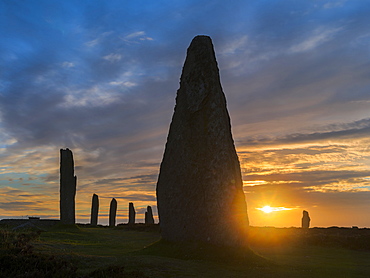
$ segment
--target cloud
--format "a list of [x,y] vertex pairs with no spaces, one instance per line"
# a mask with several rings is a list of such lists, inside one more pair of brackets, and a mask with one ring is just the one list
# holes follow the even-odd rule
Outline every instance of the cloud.
[[130,43],[134,43],[132,42],[138,43],[138,41],[153,41],[153,38],[146,35],[147,34],[143,31],[138,31],[127,35],[122,38],[121,39],[125,42]]
[[110,184],[119,183],[125,181],[129,181],[131,182],[147,184],[149,182],[156,182],[157,180],[157,175],[153,174],[151,175],[141,175],[123,178],[104,179],[96,181],[96,184]]
[[306,38],[301,42],[290,47],[289,51],[293,53],[309,51],[328,41],[332,39],[335,34],[339,32],[342,28],[329,28],[331,29],[323,28],[319,27],[313,31],[311,36],[307,38]]
[[122,59],[122,55],[120,54],[115,53],[111,53],[111,54],[105,56],[102,58],[110,62],[111,62],[111,63],[120,61]]
[[226,43],[222,48],[220,52],[218,52],[218,54],[223,55],[232,55],[236,53],[238,51],[243,51],[246,46],[250,43],[248,40],[248,36],[243,36],[239,38],[238,38]]
[[[122,197],[115,197],[113,198],[119,199],[123,199],[129,201],[147,201],[156,202],[156,197],[152,195],[140,194],[132,194]],[[109,196],[108,198],[110,198]]]
[[326,9],[338,8],[343,6],[347,1],[348,0],[341,0],[339,1],[330,1],[324,4],[323,8]]
[[129,87],[127,88],[137,86],[137,84],[133,82],[128,81],[122,82],[124,81],[113,81],[108,84],[112,85],[117,86]]
[[254,138],[242,140],[238,142],[241,146],[257,146],[280,145],[308,143],[319,142],[326,142],[329,140],[338,141],[342,140],[368,138],[370,134],[370,119],[368,118],[346,123],[341,123],[333,124],[321,127],[322,131],[310,133],[296,133],[274,138],[273,137],[267,138]]
[[[346,206],[353,206],[357,203],[359,207],[367,205],[357,193],[363,192],[364,194],[370,191],[369,174],[367,161],[370,157],[368,134],[369,118],[346,123],[338,123],[325,126],[317,127],[321,132],[285,135],[281,137],[256,138],[249,141],[239,142],[241,147],[238,153],[243,171],[244,189],[249,199],[252,198],[252,205],[261,206],[268,204],[274,200],[274,206],[283,206],[287,207],[300,206],[312,206],[316,204],[328,207],[339,207],[344,196],[351,198],[346,202]],[[329,194],[333,197],[325,202],[318,193],[323,194]],[[261,204],[256,204],[262,200]]]
[[65,97],[65,102],[61,105],[66,107],[77,106],[88,106],[92,107],[101,106],[105,106],[110,104],[119,100],[118,96],[115,92],[109,91],[109,88],[95,85],[89,88],[82,90],[75,90],[77,91],[70,90]]
[[[27,194],[42,197],[44,190],[54,201],[44,206],[51,209],[57,209],[59,148],[68,147],[74,151],[78,178],[78,202],[80,215],[88,215],[92,192],[97,192],[105,200],[109,197],[138,198],[139,209],[154,201],[155,185],[174,106],[182,66],[190,40],[199,33],[212,36],[220,69],[221,79],[232,121],[234,138],[241,158],[244,171],[265,184],[265,188],[285,185],[290,188],[299,188],[299,194],[318,194],[321,189],[333,194],[334,188],[355,191],[367,186],[366,175],[368,151],[364,148],[368,131],[369,75],[368,58],[368,15],[362,1],[332,1],[319,4],[307,1],[255,2],[237,0],[231,5],[223,1],[176,1],[165,3],[154,2],[145,4],[109,2],[87,5],[81,2],[63,1],[50,11],[47,3],[17,5],[9,2],[1,4],[5,15],[1,20],[11,23],[1,36],[0,61],[7,70],[0,79],[0,140],[1,173],[8,177],[1,180],[7,186],[22,189],[21,198],[28,198]],[[314,173],[318,181],[310,180],[309,173]],[[7,194],[16,197],[11,191],[2,196],[1,203]],[[258,186],[248,186],[248,190],[257,190]],[[24,209],[33,209],[29,203]]]
[[135,32],[130,34],[124,37],[127,39],[135,38],[140,37],[146,34],[145,33],[144,31],[137,31],[139,32]]
[[108,31],[106,32],[105,32],[98,34],[96,38],[85,43],[86,46],[90,48],[93,47],[97,46],[101,44],[110,36],[115,32],[111,31]]
[[68,62],[66,61],[62,63],[62,67],[67,68],[71,68],[75,67],[75,64],[72,62]]

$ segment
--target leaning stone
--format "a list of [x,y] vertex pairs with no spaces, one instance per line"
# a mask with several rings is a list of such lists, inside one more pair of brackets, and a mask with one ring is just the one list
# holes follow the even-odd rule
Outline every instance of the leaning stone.
[[67,148],[66,150],[60,149],[60,217],[61,223],[66,224],[75,224],[75,202],[76,188],[77,178],[74,174],[74,164],[72,151]]
[[134,205],[131,201],[129,204],[129,219],[128,224],[130,225],[134,225],[135,223],[135,217],[136,213],[134,207]]
[[158,211],[162,237],[169,241],[199,241],[221,246],[242,247],[247,245],[248,216],[239,162],[231,132],[230,120],[226,105],[226,100],[221,86],[218,68],[211,39],[206,36],[196,36],[187,50],[187,55],[181,76],[180,87],[177,93],[175,109],[169,131],[156,189],[157,195]]
[[145,213],[145,224],[154,224],[154,220],[151,206],[149,206],[148,205],[147,210]]

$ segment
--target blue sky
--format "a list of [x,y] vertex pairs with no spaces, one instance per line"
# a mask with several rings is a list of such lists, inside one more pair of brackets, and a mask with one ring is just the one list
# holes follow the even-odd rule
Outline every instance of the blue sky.
[[[234,139],[241,163],[251,225],[299,226],[302,209],[308,210],[314,226],[370,226],[367,216],[370,210],[369,176],[370,164],[370,92],[370,5],[369,1],[175,1],[33,1],[0,1],[0,184],[0,217],[36,215],[58,218],[59,149],[67,147],[73,150],[78,178],[77,203],[77,221],[89,220],[91,197],[94,192],[100,196],[101,215],[107,214],[110,199],[114,197],[118,200],[118,222],[127,220],[128,202],[135,202],[140,217],[147,205],[155,206],[155,186],[187,47],[194,36],[204,34],[211,36],[214,44],[222,82],[232,122]],[[267,218],[257,209],[265,205],[292,208]],[[103,216],[100,223],[107,223]]]

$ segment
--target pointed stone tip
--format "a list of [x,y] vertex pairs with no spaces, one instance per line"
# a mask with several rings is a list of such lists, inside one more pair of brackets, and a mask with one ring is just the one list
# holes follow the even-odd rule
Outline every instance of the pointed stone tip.
[[214,48],[213,47],[212,40],[209,36],[203,35],[199,35],[195,37],[194,37],[189,47],[190,48],[194,48],[194,47],[198,48],[203,46],[208,47]]
[[[187,54],[183,69],[181,80],[187,75],[196,76],[201,72],[207,72],[211,69],[210,65],[217,65],[213,44],[211,38],[208,36],[203,35],[199,35],[194,37],[189,46],[187,50]],[[215,69],[218,71],[218,69],[214,68]],[[195,70],[196,72],[192,72]],[[211,62],[211,64],[208,63]]]
[[198,35],[194,37],[192,41],[204,41],[204,42],[208,41],[212,41],[210,37],[211,36],[203,35]]

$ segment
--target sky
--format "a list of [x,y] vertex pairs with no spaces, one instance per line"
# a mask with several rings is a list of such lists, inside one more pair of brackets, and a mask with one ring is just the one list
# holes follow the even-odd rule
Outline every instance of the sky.
[[[106,224],[110,200],[115,197],[118,203],[117,223],[127,223],[129,201],[135,204],[138,222],[143,222],[146,206],[152,206],[157,221],[155,188],[187,47],[195,35],[209,35],[213,40],[222,83],[231,119],[233,135],[240,162],[250,222],[253,226],[297,227],[301,225],[302,211],[307,209],[311,218],[311,227],[348,226],[370,227],[370,0],[318,0],[296,1],[292,0],[224,1],[185,0],[165,1],[99,1],[1,0],[0,8],[0,218],[36,216],[59,219],[59,148],[69,148],[73,151],[77,178],[76,218],[79,223],[89,223],[92,194],[97,194],[100,200],[99,223]],[[260,209],[265,206],[273,207],[268,214]]]

